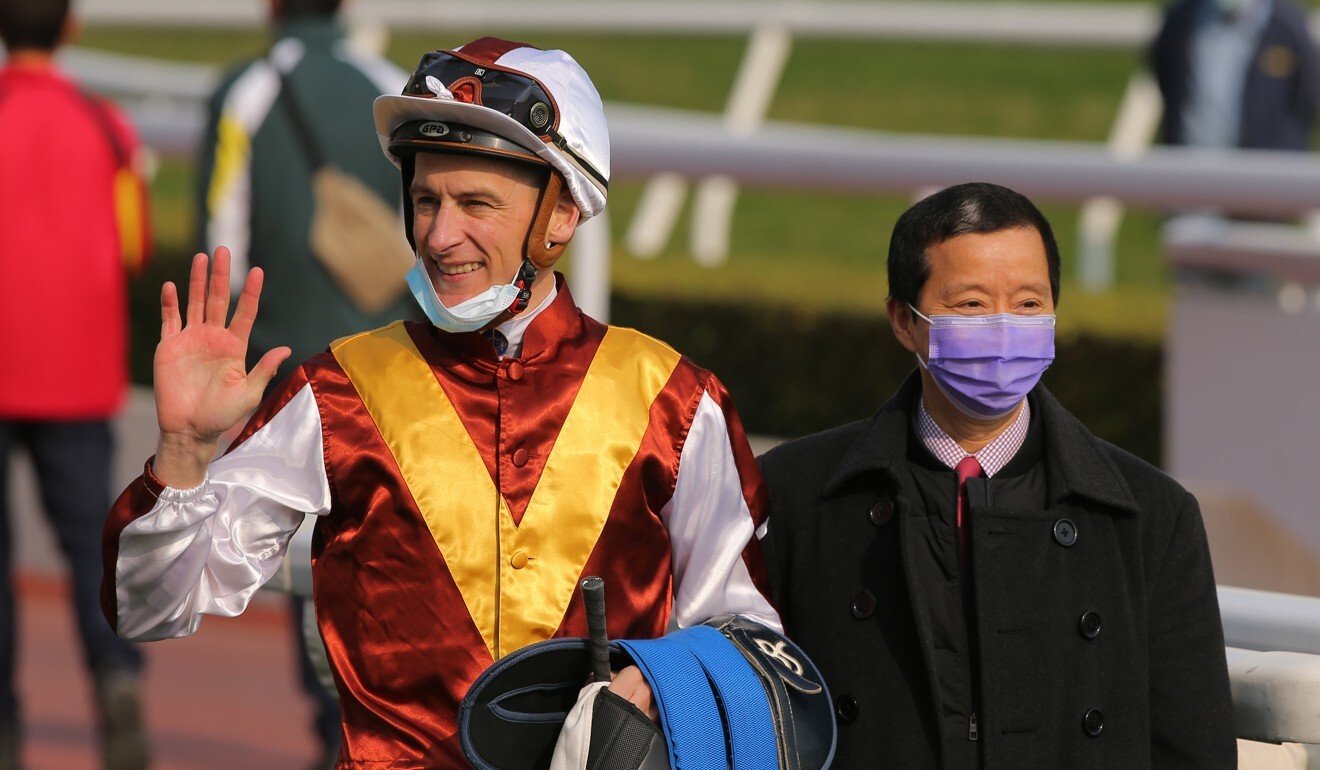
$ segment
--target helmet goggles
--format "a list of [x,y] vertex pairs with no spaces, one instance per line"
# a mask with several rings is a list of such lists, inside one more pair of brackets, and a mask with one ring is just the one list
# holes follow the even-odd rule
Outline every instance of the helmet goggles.
[[434,98],[443,97],[434,86],[439,85],[449,92],[455,101],[479,105],[499,112],[513,119],[536,135],[557,145],[563,141],[557,133],[558,111],[553,98],[539,81],[525,74],[504,69],[495,65],[475,62],[463,57],[462,52],[442,51],[425,53],[403,91],[403,95]]

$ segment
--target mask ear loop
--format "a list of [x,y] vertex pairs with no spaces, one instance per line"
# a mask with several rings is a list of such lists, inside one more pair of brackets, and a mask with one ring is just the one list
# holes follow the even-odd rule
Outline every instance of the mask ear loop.
[[[933,333],[933,323],[930,318],[917,311],[911,303],[905,303],[912,314],[916,317],[926,321],[930,325]],[[928,363],[922,359],[920,353],[914,350],[913,352],[920,368],[928,370]]]

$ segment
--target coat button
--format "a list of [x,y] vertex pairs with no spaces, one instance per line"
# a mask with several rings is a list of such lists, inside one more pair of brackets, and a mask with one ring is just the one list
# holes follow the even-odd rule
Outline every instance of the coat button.
[[521,570],[528,564],[529,558],[525,551],[518,550],[511,556],[510,565],[515,569]]
[[1080,618],[1078,624],[1078,630],[1082,637],[1089,640],[1095,639],[1099,634],[1101,630],[1101,618],[1098,612],[1092,611],[1086,611]]
[[523,448],[519,448],[512,453],[512,462],[515,467],[521,468],[525,466],[528,460],[528,452]]
[[892,520],[894,513],[894,507],[891,501],[887,499],[880,499],[871,507],[868,514],[871,522],[878,527],[882,527],[888,524]]
[[836,699],[835,708],[836,715],[841,723],[849,723],[855,720],[859,714],[859,707],[857,701],[852,697],[848,695],[841,695]]
[[515,360],[509,363],[507,369],[507,374],[510,380],[517,381],[521,379],[524,373],[523,366],[520,362]]
[[869,591],[864,590],[858,594],[853,600],[851,606],[852,615],[859,620],[867,619],[873,615],[876,608],[876,598],[874,594]]
[[1102,712],[1098,709],[1093,708],[1087,711],[1083,718],[1083,726],[1086,733],[1091,737],[1098,737],[1101,733],[1104,727],[1104,717]]
[[1056,541],[1061,545],[1067,547],[1071,547],[1076,543],[1078,535],[1076,525],[1069,519],[1063,518],[1055,522],[1053,529],[1053,535]]

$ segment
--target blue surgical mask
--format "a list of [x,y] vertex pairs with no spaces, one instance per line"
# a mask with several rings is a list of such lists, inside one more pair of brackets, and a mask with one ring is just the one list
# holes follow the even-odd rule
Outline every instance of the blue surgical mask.
[[1011,313],[979,316],[951,315],[924,316],[909,305],[913,313],[930,324],[928,361],[917,356],[918,363],[929,372],[937,387],[959,411],[972,418],[984,420],[997,419],[1010,413],[1036,385],[1054,357],[1054,338],[1055,316],[1051,314],[1019,315]]
[[457,333],[477,331],[487,326],[509,308],[518,298],[520,289],[516,283],[493,285],[482,292],[452,307],[446,307],[440,300],[435,290],[422,258],[418,258],[405,278],[413,296],[431,322],[438,328],[446,332]]

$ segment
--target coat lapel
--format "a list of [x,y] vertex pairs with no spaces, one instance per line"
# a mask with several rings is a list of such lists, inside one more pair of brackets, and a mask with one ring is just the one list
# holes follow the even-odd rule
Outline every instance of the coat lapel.
[[1105,506],[1136,514],[1141,511],[1126,481],[1109,456],[1102,450],[1101,441],[1093,435],[1042,386],[1038,385],[1031,393],[1032,406],[1042,421],[1045,445],[1044,452],[1047,477],[1049,507],[1054,507],[1071,496],[1080,496]]

